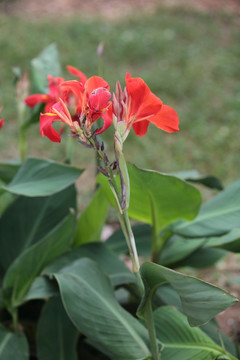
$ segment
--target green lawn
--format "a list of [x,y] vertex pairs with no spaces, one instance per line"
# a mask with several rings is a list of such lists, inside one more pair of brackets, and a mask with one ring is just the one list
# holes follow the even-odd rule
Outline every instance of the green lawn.
[[[57,42],[63,67],[70,64],[79,68],[89,76],[98,73],[98,60],[96,54],[97,45],[101,41],[105,42],[104,61],[104,77],[111,85],[113,90],[115,81],[119,79],[122,83],[126,72],[130,72],[132,76],[140,76],[147,82],[152,90],[167,104],[175,108],[180,118],[180,132],[173,134],[168,134],[152,126],[145,138],[140,138],[131,133],[125,145],[126,158],[141,167],[151,168],[166,172],[195,168],[205,175],[210,173],[219,177],[227,184],[239,177],[239,139],[240,99],[239,80],[240,74],[239,19],[237,15],[217,14],[205,14],[182,9],[170,10],[161,7],[155,15],[125,18],[120,21],[112,22],[96,19],[85,21],[80,17],[33,21],[0,16],[0,90],[1,102],[4,106],[5,126],[0,135],[0,160],[17,157],[17,126],[15,112],[15,93],[13,81],[12,67],[19,66],[25,71],[29,71],[31,58],[35,57],[44,47],[53,42]],[[46,138],[40,138],[38,126],[34,126],[28,131],[29,147],[29,154],[59,160],[64,158],[66,135],[61,144],[53,144]],[[84,167],[94,160],[92,152],[76,144],[74,162]],[[111,149],[111,131],[105,135]]]

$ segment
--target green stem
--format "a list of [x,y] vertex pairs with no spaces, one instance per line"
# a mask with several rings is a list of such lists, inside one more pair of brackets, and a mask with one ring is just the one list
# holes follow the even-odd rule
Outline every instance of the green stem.
[[24,162],[27,154],[27,144],[26,140],[25,131],[23,127],[25,113],[25,109],[26,107],[22,100],[18,100],[17,105],[18,122],[19,126],[19,150],[21,162]]
[[149,301],[148,301],[145,308],[144,317],[148,330],[150,343],[153,359],[154,360],[161,360],[161,358],[158,345],[157,342],[156,333],[154,323],[152,308],[151,302]]
[[138,255],[135,242],[134,235],[132,231],[132,230],[127,210],[124,210],[122,215],[120,215],[121,221],[120,220],[121,225],[129,250],[133,266],[133,271],[137,279],[137,282],[140,295],[142,297],[144,293],[144,286],[139,270],[140,272],[140,267]]
[[152,247],[152,262],[158,263],[158,261],[166,243],[169,238],[171,237],[172,233],[170,230],[163,230],[159,236],[156,235],[156,233],[152,236],[155,236],[155,238],[153,242],[152,242],[154,245],[154,247]]
[[17,308],[13,308],[12,310],[11,308],[11,312],[10,310],[12,316],[13,322],[13,326],[14,332],[18,332],[18,312]]
[[74,142],[72,140],[71,136],[69,136],[66,144],[66,161],[65,161],[67,164],[71,164],[72,162],[73,154],[73,150]]
[[[125,209],[121,207],[122,199],[122,195],[119,189],[117,184],[111,167],[106,160],[104,154],[96,145],[93,139],[91,137],[88,142],[93,146],[97,153],[99,157],[103,162],[105,166],[105,169],[109,177],[109,183],[112,191],[115,197],[119,212],[119,216],[120,224],[128,246],[133,266],[133,271],[136,277],[140,297],[143,297],[145,292],[144,287],[143,281],[140,272],[140,267],[138,255],[135,241],[128,214],[127,208]],[[148,330],[153,359],[154,360],[161,360],[156,335],[151,304],[151,301],[147,305],[146,310],[144,316]]]

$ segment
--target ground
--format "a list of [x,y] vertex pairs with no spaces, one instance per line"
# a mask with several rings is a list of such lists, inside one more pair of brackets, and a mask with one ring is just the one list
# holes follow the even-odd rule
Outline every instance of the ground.
[[48,16],[55,17],[60,15],[69,16],[78,12],[83,16],[94,16],[96,15],[110,19],[115,19],[123,16],[130,12],[154,12],[155,7],[162,5],[169,7],[183,6],[192,7],[200,11],[222,11],[240,13],[240,0],[167,0],[125,0],[121,1],[117,0],[52,0],[51,3],[41,0],[36,1],[28,0],[0,0],[2,10],[13,14],[27,16],[28,14],[32,17]]

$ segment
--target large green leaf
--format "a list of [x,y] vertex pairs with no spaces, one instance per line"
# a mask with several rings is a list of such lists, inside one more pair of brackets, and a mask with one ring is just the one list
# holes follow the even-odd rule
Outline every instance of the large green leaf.
[[39,320],[37,332],[37,352],[39,360],[77,360],[76,348],[78,335],[78,331],[74,326],[67,315],[61,301],[59,297],[54,297],[47,302],[44,307],[41,315]]
[[89,205],[85,209],[78,220],[74,243],[74,247],[82,244],[96,241],[100,240],[101,231],[104,224],[108,209],[109,203],[103,190],[102,187],[99,187],[93,197]]
[[160,265],[168,266],[170,267],[177,264],[180,261],[184,259],[194,252],[196,251],[204,245],[207,241],[206,239],[199,239],[191,240],[183,238],[179,236],[176,235],[169,239],[164,248],[162,252],[158,261]]
[[55,43],[53,43],[45,48],[38,56],[31,61],[31,66],[33,81],[33,92],[48,93],[48,84],[47,75],[51,75],[55,77],[57,76],[61,76],[61,68],[59,60],[59,55],[57,47]]
[[201,247],[192,253],[187,257],[183,259],[176,264],[179,267],[186,266],[195,268],[199,269],[209,267],[216,263],[218,261],[225,256],[228,255],[228,252],[222,249],[214,248]]
[[154,294],[158,287],[165,283],[170,283],[174,290],[177,292],[181,299],[183,311],[187,316],[190,325],[197,326],[205,323],[215,316],[215,315],[224,310],[238,301],[237,299],[223,290],[217,287],[193,277],[179,273],[165,267],[151,263],[144,263],[141,267],[141,275],[143,279],[145,287],[145,295],[139,307],[138,312],[139,316],[143,316],[147,308],[151,302]]
[[179,177],[179,178],[187,181],[204,185],[209,188],[220,190],[223,190],[223,186],[220,180],[217,178],[213,176],[202,176],[198,171],[194,170],[190,170],[188,171],[184,171],[173,173],[172,175]]
[[[201,201],[201,197],[200,193],[196,188],[176,177],[167,175],[154,171],[140,169],[129,163],[128,166],[131,188],[131,194],[129,211],[129,216],[134,219],[154,225],[156,234],[167,225],[179,219],[191,220],[194,219],[198,212]],[[108,183],[105,177],[99,176],[98,181],[104,185],[104,188],[112,204],[115,204],[109,188]]]
[[98,344],[112,354],[112,359],[131,360],[143,359],[151,355],[147,343],[147,331],[138,321],[120,306],[116,300],[111,284],[108,278],[102,271],[98,264],[88,259],[83,259],[78,262],[78,266],[73,267],[68,273],[60,273],[54,275],[59,285],[60,291],[64,306],[70,318],[80,331],[92,341]]
[[16,174],[19,169],[21,164],[18,160],[14,160],[14,161],[0,163],[0,180],[1,180],[6,183],[10,182]]
[[78,168],[50,161],[34,158],[28,158],[24,163],[17,173],[13,180],[6,186],[4,188],[8,191],[12,193],[27,196],[33,197],[42,196],[46,196],[51,195],[60,191],[66,188],[75,182],[82,172],[82,170]]
[[157,336],[163,345],[161,356],[161,360],[214,360],[218,359],[229,360],[237,360],[235,357],[216,344],[202,331],[198,328],[191,328],[187,322],[186,317],[171,307],[162,307],[154,312],[154,317]]
[[206,244],[206,247],[211,247],[224,249],[229,251],[239,253],[240,251],[240,229],[238,228],[236,228],[229,232],[228,234],[218,237],[209,238],[209,239]]
[[171,226],[171,230],[176,233],[186,237],[195,237],[214,236],[224,234],[230,231],[234,228],[239,227],[240,211],[240,180],[238,180],[205,204],[203,204],[201,208],[197,217],[191,222],[180,221],[176,223]]
[[86,244],[73,249],[72,251],[62,256],[49,265],[44,271],[44,274],[49,275],[56,273],[68,272],[69,268],[78,267],[78,262],[83,258],[89,258],[97,262],[101,267],[105,273],[109,275],[112,283],[115,286],[128,283],[135,283],[135,277],[120,259],[105,246],[107,245],[100,243],[92,243],[90,244]]
[[[134,235],[138,252],[139,255],[148,256],[151,254],[151,245],[152,229],[149,225],[145,224],[136,224],[138,225],[133,225],[132,228]],[[123,233],[121,229],[115,231],[107,240],[105,243],[106,245],[109,249],[117,254],[128,254],[129,250]]]
[[76,209],[76,192],[74,186],[71,186],[66,189],[51,196],[47,197],[38,197],[32,198],[20,196],[7,208],[0,220],[0,237],[1,241],[0,264],[1,267],[6,270],[9,266],[20,253],[43,238],[47,234],[60,222],[68,215],[70,208]]
[[49,263],[69,249],[72,240],[75,216],[71,212],[68,217],[67,217],[48,234],[45,238],[33,245],[23,252],[15,260],[7,271],[3,283],[3,288],[7,296],[7,302],[10,302],[10,307],[18,306],[24,302],[24,298],[34,280]]
[[33,300],[38,299],[46,299],[59,294],[58,288],[57,287],[55,283],[48,278],[44,276],[40,276],[35,279],[25,297],[25,301]]
[[5,191],[4,190],[1,194],[1,188],[0,191],[0,218],[4,212],[10,204],[14,201],[15,197],[15,195]]
[[29,360],[28,344],[25,336],[23,332],[14,333],[10,331],[4,327],[0,324],[0,359],[3,360]]

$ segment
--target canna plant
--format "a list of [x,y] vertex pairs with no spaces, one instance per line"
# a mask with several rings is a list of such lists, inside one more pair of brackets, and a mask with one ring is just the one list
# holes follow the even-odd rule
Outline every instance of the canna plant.
[[[205,261],[209,258],[208,265],[230,251],[239,252],[239,225],[237,220],[240,209],[236,193],[240,185],[238,181],[201,207],[201,193],[189,182],[196,182],[220,189],[222,184],[215,177],[200,177],[197,173],[164,174],[151,170],[144,170],[126,162],[124,155],[124,144],[132,128],[137,136],[145,136],[150,123],[168,133],[178,131],[179,122],[177,113],[153,93],[142,79],[126,74],[124,90],[117,81],[115,93],[111,94],[109,84],[99,76],[87,77],[78,69],[68,65],[68,71],[78,79],[65,81],[58,72],[60,66],[56,64],[56,71],[47,71],[53,68],[52,61],[46,66],[50,58],[57,59],[57,48],[53,44],[33,61],[33,79],[38,79],[37,93],[24,98],[25,104],[34,108],[31,116],[22,127],[23,132],[32,123],[36,122],[36,114],[40,114],[40,134],[55,143],[61,142],[62,126],[69,135],[70,140],[95,152],[99,162],[96,191],[86,209],[77,217],[77,196],[74,183],[83,170],[73,166],[40,159],[28,158],[22,163],[0,163],[1,192],[0,225],[1,250],[0,255],[1,284],[0,301],[1,317],[0,338],[0,353],[3,359],[75,360],[80,359],[159,360],[218,359],[233,360],[238,358],[238,353],[233,343],[224,335],[219,335],[214,317],[220,312],[235,303],[237,299],[222,289],[194,277],[176,271],[177,266]],[[110,206],[115,207],[121,227],[103,243],[99,238]],[[106,145],[100,137],[110,126],[114,127],[114,154],[110,156],[106,150]],[[129,256],[131,260],[130,270],[122,256]],[[56,122],[61,124],[58,132],[54,127]]]

